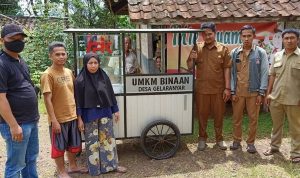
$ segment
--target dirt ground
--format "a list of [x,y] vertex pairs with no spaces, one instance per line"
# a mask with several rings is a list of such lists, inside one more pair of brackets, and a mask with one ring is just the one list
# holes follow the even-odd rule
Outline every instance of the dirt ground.
[[[268,148],[269,139],[263,139],[256,142],[258,153],[253,155],[249,154],[245,151],[245,145],[243,145],[243,150],[235,151],[222,151],[214,147],[214,143],[208,143],[208,148],[202,152],[196,151],[197,143],[182,143],[181,147],[175,156],[169,159],[163,160],[152,160],[145,156],[139,144],[138,140],[124,140],[118,145],[119,164],[128,168],[128,172],[124,174],[114,173],[98,176],[101,177],[190,177],[227,177],[300,177],[300,165],[296,165],[289,163],[289,152],[290,148],[289,143],[289,139],[284,139],[281,154],[273,155],[275,156],[266,157],[261,153]],[[55,177],[55,169],[54,162],[50,157],[50,141],[48,131],[48,126],[44,115],[39,124],[40,153],[38,160],[38,172],[41,178]],[[1,136],[0,139],[0,177],[4,177],[4,168],[6,157],[5,144]],[[80,164],[86,165],[84,151],[79,158]],[[73,174],[72,177],[76,178],[91,177],[87,175]]]

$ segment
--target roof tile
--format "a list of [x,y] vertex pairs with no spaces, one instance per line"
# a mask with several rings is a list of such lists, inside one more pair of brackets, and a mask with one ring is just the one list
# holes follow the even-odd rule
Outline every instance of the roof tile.
[[226,4],[233,3],[233,0],[224,0],[225,5]]
[[191,10],[192,12],[196,12],[201,10],[201,6],[200,8],[199,4],[195,4],[191,6]]
[[168,16],[171,18],[176,18],[177,14],[178,15],[177,11],[173,11],[175,12],[168,13]]
[[161,5],[157,5],[153,6],[153,8],[155,11],[155,12],[159,13],[157,12],[161,12],[165,10],[165,5],[163,4]]
[[156,6],[160,5],[164,3],[164,0],[150,0],[150,3],[156,5]]
[[144,19],[147,19],[145,20],[150,19],[152,18],[152,12],[144,12],[143,17],[144,15]]
[[233,12],[234,11],[238,9],[238,7],[236,7],[234,3],[229,3],[231,4],[226,4],[226,6],[229,10]]
[[156,13],[156,18],[161,19],[165,17],[166,17],[166,13],[168,13],[163,11],[161,12]]
[[266,17],[270,15],[266,12],[268,11],[266,11],[262,10],[264,11],[259,11],[258,14],[259,17]]
[[145,6],[146,6],[150,4],[150,1],[148,0],[144,0],[140,3]]
[[244,16],[244,12],[243,14],[242,10],[237,10],[233,12],[232,11],[232,15],[235,17],[243,17]]
[[192,5],[195,4],[199,3],[198,2],[198,0],[189,0],[188,3]]
[[296,10],[294,10],[290,13],[293,14],[295,16],[300,16],[300,10],[298,9]]
[[189,10],[187,6],[187,4],[183,3],[185,4],[178,4],[177,8],[178,8],[179,11],[183,12],[187,12]]
[[229,17],[233,14],[229,11],[230,12],[226,11],[222,11],[222,13],[221,11],[219,15],[222,17]]
[[273,9],[270,11],[269,10],[269,15],[275,17],[279,15],[279,12],[277,10]]
[[208,17],[206,18],[212,19],[217,17],[217,13],[216,15],[215,12],[211,11],[212,12],[206,12],[206,14],[204,14]]
[[255,3],[255,0],[246,0],[247,5],[248,4],[252,4]]
[[133,12],[129,13],[129,15],[130,19],[135,20],[141,19],[142,17],[140,14],[140,12],[136,13]]
[[170,12],[176,11],[176,7],[173,3],[172,5],[166,5],[166,10]]
[[195,17],[199,18],[200,17],[204,17],[205,13],[204,15],[203,11],[198,11],[200,12],[192,12],[192,16]]
[[178,5],[185,4],[187,0],[177,0],[177,3]]
[[128,7],[129,11],[135,13],[135,12],[139,12],[140,10],[140,9],[139,5],[132,5]]
[[213,10],[214,8],[214,6],[212,6],[209,4],[202,4],[202,9],[206,11],[207,12],[209,12]]
[[238,6],[239,9],[243,11],[247,11],[250,7],[249,8],[248,4],[242,3],[241,2]]
[[215,4],[215,9],[219,11],[220,12],[222,12],[228,9],[226,5],[225,7],[223,4],[217,4],[216,6]]
[[286,5],[285,6],[287,11],[295,10],[297,7],[294,6],[293,3],[286,3]]
[[128,4],[130,5],[134,5],[139,4],[139,1],[137,0],[128,0]]
[[284,10],[279,10],[278,13],[282,15],[280,16],[290,16],[290,13],[288,11]]
[[187,12],[181,12],[179,13],[182,17],[187,18],[191,18],[192,16]]
[[272,6],[271,8],[266,2],[265,4],[261,4],[261,6],[264,11],[268,11],[272,10]]
[[223,3],[219,0],[213,0],[213,4],[216,5]]
[[174,5],[176,3],[172,0],[165,0],[165,4],[168,5]]
[[267,17],[277,17],[296,16],[300,16],[300,0],[128,0],[128,7],[130,18],[133,20],[147,20],[151,19],[151,22],[158,20],[164,20],[162,19],[168,20],[170,18],[182,18],[186,19],[191,18],[199,18],[208,19],[230,17],[236,18]]
[[245,12],[248,17],[252,17],[256,16],[256,12],[252,9],[249,9]]
[[279,2],[280,4],[289,2],[291,0],[279,0]]
[[143,5],[142,7],[142,11],[147,12],[152,12],[152,10],[153,10],[151,5]]
[[210,0],[200,0],[200,1],[202,4],[206,4],[210,2]]

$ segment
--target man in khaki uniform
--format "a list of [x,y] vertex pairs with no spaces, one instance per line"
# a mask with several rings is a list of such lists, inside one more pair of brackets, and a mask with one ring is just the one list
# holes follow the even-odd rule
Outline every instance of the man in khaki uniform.
[[206,127],[207,129],[207,122],[210,115],[214,117],[214,126],[217,146],[222,150],[226,150],[227,146],[223,140],[222,130],[223,126],[223,121],[225,110],[225,102],[229,99],[231,95],[230,90],[230,72],[231,62],[228,48],[223,45],[223,44],[216,42],[215,37],[216,31],[215,24],[211,23],[204,23],[200,26],[204,31],[202,35],[204,42],[199,43],[193,48],[187,61],[187,65],[189,69],[193,69],[193,61],[197,67],[196,84],[196,102],[199,121],[199,139],[198,150],[203,151],[207,147],[206,143],[207,137]]
[[240,35],[243,45],[238,47],[234,48],[231,53],[232,62],[231,75],[231,92],[232,96],[233,116],[233,136],[234,140],[232,145],[230,147],[231,150],[236,150],[241,148],[242,134],[242,125],[243,115],[245,107],[246,107],[249,118],[249,132],[247,141],[247,152],[251,153],[255,153],[257,152],[254,144],[256,135],[257,125],[260,107],[264,95],[267,88],[268,78],[268,72],[269,66],[266,51],[263,49],[253,44],[253,40],[255,36],[255,28],[249,25],[244,25],[240,31]]
[[300,163],[300,50],[297,44],[299,41],[299,31],[292,29],[285,29],[282,34],[284,49],[281,51],[275,54],[269,73],[269,84],[267,92],[269,95],[265,102],[269,105],[273,124],[271,139],[270,149],[263,153],[268,156],[280,151],[279,148],[281,144],[282,136],[283,124],[286,115],[288,120],[291,139],[291,148],[290,155],[292,163]]

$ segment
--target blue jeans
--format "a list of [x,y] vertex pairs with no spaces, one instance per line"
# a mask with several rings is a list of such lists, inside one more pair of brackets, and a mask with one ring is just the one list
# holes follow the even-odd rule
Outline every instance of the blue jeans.
[[0,132],[6,143],[7,158],[5,170],[5,178],[19,178],[21,173],[23,178],[38,178],[36,163],[37,157],[39,152],[38,129],[37,122],[31,122],[33,123],[19,124],[23,132],[23,140],[20,142],[13,141],[11,135],[9,126],[6,124],[0,124]]

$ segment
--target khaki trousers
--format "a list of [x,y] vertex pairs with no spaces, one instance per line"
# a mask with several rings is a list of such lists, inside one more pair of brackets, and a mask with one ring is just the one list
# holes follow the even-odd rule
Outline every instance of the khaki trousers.
[[199,140],[203,140],[206,141],[208,136],[207,135],[206,129],[207,127],[207,123],[209,116],[212,116],[214,120],[214,128],[215,132],[216,142],[223,141],[222,128],[223,130],[223,121],[225,110],[225,104],[223,100],[223,95],[221,94],[197,94],[196,97],[196,103],[198,111],[197,110],[199,122]]
[[242,140],[242,122],[244,111],[245,105],[246,107],[249,119],[249,130],[248,135],[247,144],[254,144],[256,136],[258,119],[260,109],[260,105],[256,105],[256,102],[257,96],[253,96],[245,97],[239,96],[237,101],[236,102],[232,102],[233,110],[233,137],[234,141],[239,142],[243,141]]
[[300,157],[300,106],[292,105],[283,105],[273,100],[272,100],[270,104],[270,109],[273,125],[271,137],[271,148],[274,149],[279,149],[280,145],[281,145],[282,137],[283,127],[285,116],[287,116],[288,121],[289,131],[291,139],[291,150],[290,152],[291,158],[298,157]]

